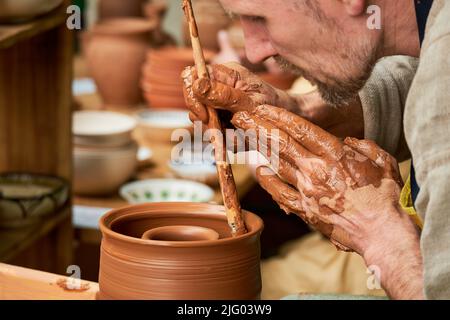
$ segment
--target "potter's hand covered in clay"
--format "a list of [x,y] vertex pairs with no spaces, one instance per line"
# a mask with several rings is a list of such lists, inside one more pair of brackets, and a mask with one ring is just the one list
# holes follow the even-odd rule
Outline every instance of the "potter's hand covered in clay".
[[[258,168],[258,179],[260,183],[287,212],[297,214],[331,239],[339,249],[357,251],[364,259],[367,266],[379,270],[382,283],[390,298],[415,299],[423,298],[421,287],[422,272],[419,245],[419,232],[409,217],[400,207],[398,203],[402,184],[395,159],[371,141],[348,138],[343,141],[305,120],[285,110],[271,106],[262,105],[249,112],[239,112],[234,115],[232,122],[236,127],[246,130],[253,128],[260,137],[266,134],[267,142],[279,141],[279,164],[277,174],[267,167]],[[408,268],[409,277],[401,277],[402,271],[392,269],[396,265],[400,268]],[[398,266],[397,259],[408,262],[408,266]],[[278,129],[278,134],[271,129]]]
[[211,81],[198,79],[195,67],[189,67],[184,70],[181,76],[184,84],[183,89],[187,107],[191,110],[190,118],[193,122],[199,120],[208,124],[208,115],[205,105],[234,112],[241,111],[250,111],[259,105],[267,104],[283,108],[300,116],[316,124],[337,136],[344,137],[348,136],[363,137],[364,126],[361,103],[358,96],[349,105],[336,108],[325,103],[319,92],[315,91],[307,94],[297,95],[275,88],[261,79],[244,67],[234,62],[221,65],[208,65]]
[[279,143],[279,167],[277,175],[268,168],[260,168],[258,174],[259,182],[287,212],[296,213],[329,237],[340,249],[353,250],[365,257],[375,251],[374,247],[379,241],[380,236],[389,237],[389,232],[395,232],[390,226],[407,228],[412,238],[417,237],[415,227],[407,215],[399,209],[398,202],[402,184],[395,159],[371,141],[348,138],[343,141],[300,117],[280,108],[262,105],[249,112],[239,112],[235,114],[232,121],[235,126],[245,130],[254,129],[260,137],[265,135],[269,144],[276,139]]
[[255,107],[262,104],[267,104],[279,106],[286,106],[295,102],[285,92],[275,88],[263,81],[256,75],[237,63],[228,63],[224,65],[210,65],[208,68],[211,80],[203,79],[198,79],[195,67],[187,67],[182,74],[184,89],[185,100],[188,107],[191,111],[190,117],[193,122],[199,120],[208,124],[208,115],[205,105],[228,110],[232,112],[245,111],[250,111]]

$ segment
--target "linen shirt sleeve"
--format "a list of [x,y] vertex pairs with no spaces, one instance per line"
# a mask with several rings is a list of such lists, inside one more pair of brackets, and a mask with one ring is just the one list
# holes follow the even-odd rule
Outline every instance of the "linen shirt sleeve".
[[365,138],[375,141],[378,145],[401,161],[408,159],[410,155],[404,136],[403,129],[403,113],[407,97],[418,66],[418,59],[404,56],[392,56],[380,60],[376,65],[371,76],[364,87],[359,94],[362,105],[364,118]]

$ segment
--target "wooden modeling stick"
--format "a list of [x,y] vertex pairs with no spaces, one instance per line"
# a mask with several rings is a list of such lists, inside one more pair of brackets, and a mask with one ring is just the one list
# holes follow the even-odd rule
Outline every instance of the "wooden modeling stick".
[[[212,135],[211,142],[214,146],[215,157],[218,174],[223,200],[225,206],[228,223],[231,229],[232,235],[235,237],[246,233],[247,232],[243,218],[232,170],[230,165],[227,161],[227,151],[223,140]],[[193,11],[191,0],[183,0],[183,7],[189,27],[194,59],[199,79],[210,79],[198,33],[198,30]],[[222,132],[222,127],[216,111],[213,107],[207,106],[209,118],[209,128],[217,130],[217,132]]]

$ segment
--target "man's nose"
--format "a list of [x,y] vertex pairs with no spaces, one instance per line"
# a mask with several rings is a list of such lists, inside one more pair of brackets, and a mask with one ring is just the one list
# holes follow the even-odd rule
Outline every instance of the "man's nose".
[[269,58],[278,54],[273,47],[269,38],[267,30],[264,22],[252,21],[243,17],[241,20],[245,38],[245,46],[247,59],[252,63],[256,64],[260,63]]

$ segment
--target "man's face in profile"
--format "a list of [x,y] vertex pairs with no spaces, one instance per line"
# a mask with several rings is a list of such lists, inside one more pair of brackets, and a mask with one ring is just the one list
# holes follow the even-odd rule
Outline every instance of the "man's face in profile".
[[245,34],[247,58],[254,63],[258,63],[270,57],[274,57],[281,66],[300,76],[304,77],[318,86],[323,98],[330,104],[337,106],[346,104],[355,97],[368,78],[376,61],[381,32],[370,31],[367,27],[367,16],[352,16],[348,14],[342,0],[245,0],[220,0],[226,10],[240,17]]

